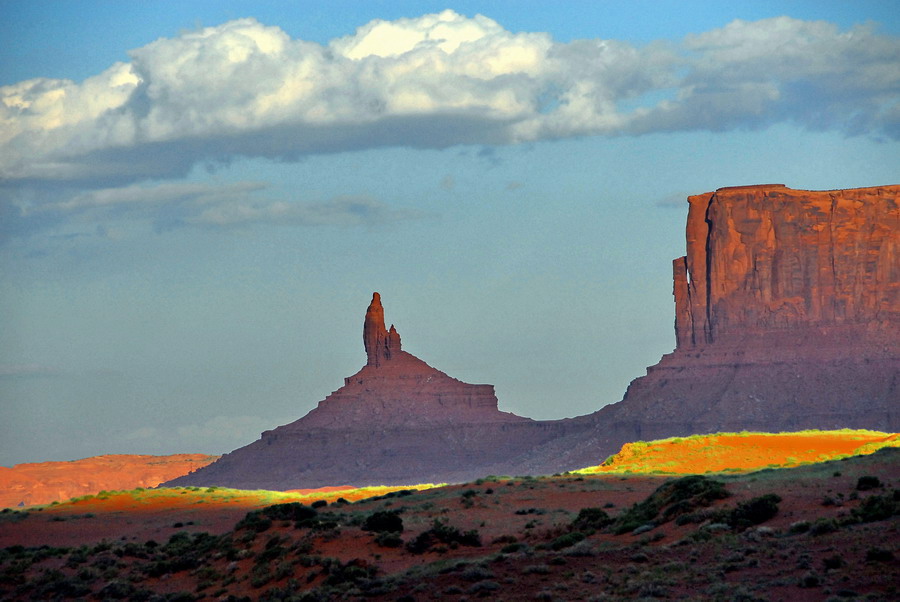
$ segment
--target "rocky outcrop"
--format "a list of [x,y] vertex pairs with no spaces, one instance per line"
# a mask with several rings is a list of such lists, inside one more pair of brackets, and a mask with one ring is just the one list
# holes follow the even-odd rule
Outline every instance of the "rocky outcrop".
[[598,430],[636,439],[742,429],[777,431],[807,428],[868,428],[891,432],[900,431],[900,185],[824,192],[793,190],[779,184],[728,188],[688,198],[687,255],[674,261],[674,280],[676,349],[629,386],[623,401],[594,414]]
[[395,328],[386,329],[380,295],[375,292],[364,319],[363,338],[367,361],[360,371],[344,380],[344,386],[330,394],[302,419],[263,433],[260,440],[223,456],[220,460],[190,475],[171,481],[170,485],[218,485],[245,488],[305,488],[341,484],[360,485],[458,481],[480,477],[531,451],[535,445],[558,437],[574,425],[571,421],[538,422],[499,410],[493,385],[462,383],[401,349],[400,337]]
[[427,481],[464,481],[488,474],[540,474],[595,465],[630,441],[724,431],[754,430],[775,432],[813,428],[864,428],[900,432],[900,186],[819,192],[792,190],[780,184],[726,188],[688,198],[687,255],[673,262],[676,349],[630,385],[623,400],[587,416],[569,420],[538,422],[499,411],[492,385],[466,385],[402,350],[395,327],[386,330],[380,296],[375,292],[362,329],[367,364],[301,420],[263,433],[261,439],[169,484],[288,489],[331,485],[408,484]]
[[0,467],[0,507],[26,506],[61,501],[106,490],[129,490],[139,487],[150,488],[213,462],[219,457],[202,454],[179,454],[167,456],[137,455],[122,455],[97,456],[68,462],[49,462],[17,464],[11,468]]
[[311,428],[344,429],[351,425],[365,427],[421,427],[455,423],[528,422],[531,420],[498,410],[498,401],[492,385],[463,383],[432,367],[418,358],[402,350],[400,336],[392,324],[390,330],[385,329],[384,314],[379,293],[375,292],[366,313],[363,330],[363,341],[367,359],[366,365],[358,373],[344,379],[344,386],[330,394],[302,419],[273,431],[276,436],[287,432],[304,431]]

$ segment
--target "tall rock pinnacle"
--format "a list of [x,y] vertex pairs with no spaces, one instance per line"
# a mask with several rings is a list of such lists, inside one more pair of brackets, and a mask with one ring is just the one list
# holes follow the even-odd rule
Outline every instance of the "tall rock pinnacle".
[[379,293],[374,292],[372,300],[366,311],[363,330],[364,345],[367,356],[367,366],[380,366],[385,362],[398,355],[401,350],[400,336],[392,324],[389,331],[385,328],[384,313]]

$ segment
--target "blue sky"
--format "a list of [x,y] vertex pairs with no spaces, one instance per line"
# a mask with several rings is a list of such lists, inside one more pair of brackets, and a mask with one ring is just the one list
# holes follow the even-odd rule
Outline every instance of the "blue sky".
[[827,189],[898,183],[900,158],[900,25],[892,2],[353,2],[37,3],[6,0],[0,7],[0,338],[0,465],[111,453],[225,452],[256,439],[260,431],[301,417],[365,362],[360,333],[365,307],[376,289],[407,350],[462,381],[495,384],[502,409],[543,420],[584,414],[621,399],[627,384],[674,347],[671,260],[684,253],[685,196],[729,185],[777,182],[796,188]]

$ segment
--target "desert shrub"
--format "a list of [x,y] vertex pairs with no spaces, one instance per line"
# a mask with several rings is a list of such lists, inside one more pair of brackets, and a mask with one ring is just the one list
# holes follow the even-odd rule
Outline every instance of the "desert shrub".
[[594,546],[589,540],[586,539],[571,546],[564,551],[565,555],[571,557],[591,557],[596,556],[596,550]]
[[151,577],[158,577],[168,573],[175,573],[196,568],[206,562],[211,554],[231,545],[230,535],[215,536],[205,532],[191,534],[183,531],[172,535],[167,543],[158,547],[153,561],[142,566],[143,571]]
[[890,550],[874,547],[876,548],[869,548],[866,553],[865,559],[867,563],[874,562],[890,562],[894,560],[894,555]]
[[136,591],[136,587],[132,584],[127,582],[113,580],[108,583],[98,591],[98,597],[103,600],[114,599],[131,599]]
[[900,503],[894,500],[894,496],[886,494],[884,495],[873,495],[863,500],[858,507],[852,510],[852,515],[858,520],[862,522],[870,522],[888,519],[895,514],[900,514]]
[[500,589],[500,585],[493,581],[486,580],[475,583],[466,590],[466,593],[471,594],[475,594],[481,597],[488,597],[492,591],[494,592]]
[[397,512],[385,511],[376,511],[365,519],[362,528],[364,530],[379,533],[389,532],[400,533],[404,531],[403,521]]
[[817,587],[821,585],[821,580],[819,576],[813,572],[809,572],[802,576],[799,581],[798,585],[802,588],[813,588]]
[[235,530],[248,530],[252,532],[259,533],[263,532],[269,529],[272,524],[272,520],[267,517],[260,511],[251,511],[235,525]]
[[519,509],[515,511],[515,515],[529,515],[531,514],[542,515],[546,513],[546,510],[537,508],[530,508],[526,509]]
[[35,589],[32,595],[34,600],[49,599],[62,599],[79,598],[87,595],[91,592],[91,588],[74,578],[63,576],[58,578],[54,577],[38,585]]
[[856,490],[861,491],[865,491],[881,487],[882,485],[880,480],[877,476],[867,475],[863,475],[865,476],[860,476],[857,482]]
[[580,530],[600,529],[613,522],[607,513],[603,509],[594,507],[589,507],[580,509],[578,516],[571,524],[573,529]]
[[516,553],[524,549],[528,546],[522,543],[514,542],[506,545],[501,548],[501,553],[505,554],[509,554]]
[[491,544],[503,544],[516,543],[518,540],[516,536],[507,534],[503,535],[497,537],[492,540]]
[[474,565],[465,569],[460,573],[460,577],[466,581],[475,582],[487,579],[494,578],[494,573],[488,569],[478,565]]
[[258,553],[255,559],[255,564],[267,564],[273,560],[280,558],[287,554],[287,549],[276,542],[276,545],[268,546]]
[[343,564],[338,561],[333,562],[325,567],[328,573],[328,576],[325,581],[326,585],[335,586],[347,586],[354,585],[366,580],[373,578],[377,572],[377,567],[368,565],[363,561],[356,559]]
[[555,551],[557,551],[571,546],[585,539],[585,535],[578,531],[573,531],[573,532],[565,534],[557,538],[550,543],[550,548]]
[[375,543],[380,546],[390,548],[397,548],[402,546],[404,542],[399,533],[393,532],[379,532],[375,538]]
[[289,503],[277,504],[263,508],[260,512],[272,520],[303,521],[311,520],[316,518],[318,513],[315,509],[298,502],[291,502]]
[[838,569],[846,565],[843,559],[840,555],[832,555],[823,559],[823,566],[825,570],[831,570]]
[[740,503],[729,514],[727,522],[732,526],[738,528],[744,528],[764,522],[774,517],[778,511],[778,505],[782,498],[776,494],[769,493]]
[[616,518],[613,524],[614,533],[621,534],[630,532],[638,527],[651,522],[662,512],[664,516],[657,522],[665,522],[694,509],[708,506],[716,500],[726,498],[728,494],[722,482],[700,475],[693,475],[666,482],[660,486],[646,499],[635,504]]
[[457,528],[449,525],[437,519],[433,523],[432,528],[420,534],[406,545],[408,551],[419,554],[425,552],[438,542],[449,545],[460,545],[474,547],[479,547],[482,545],[479,533],[475,530],[462,532]]
[[789,527],[789,533],[795,534],[804,533],[808,532],[811,526],[810,521],[799,521],[792,523]]
[[819,536],[837,531],[839,527],[837,523],[834,519],[820,518],[811,524],[808,531],[811,536]]

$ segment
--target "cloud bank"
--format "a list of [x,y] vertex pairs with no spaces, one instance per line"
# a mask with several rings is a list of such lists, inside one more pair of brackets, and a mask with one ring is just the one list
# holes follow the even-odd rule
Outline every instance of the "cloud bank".
[[305,227],[328,226],[336,227],[373,226],[424,217],[423,213],[415,210],[398,208],[368,196],[339,196],[320,202],[287,201],[260,196],[269,187],[265,183],[240,181],[226,184],[185,182],[166,182],[149,185],[138,184],[61,194],[62,200],[32,204],[28,207],[18,207],[8,203],[0,203],[5,209],[0,215],[0,244],[15,236],[27,236],[64,224],[70,225],[64,237],[95,236],[109,238],[111,234],[107,226],[96,226],[128,218],[150,223],[157,233],[183,227],[197,227],[222,229],[245,227],[262,224]]
[[[350,35],[324,45],[292,38],[279,28],[245,18],[159,40],[130,52],[131,63],[118,63],[82,82],[40,78],[0,87],[0,178],[9,183],[60,182],[81,186],[121,187],[143,179],[183,176],[198,162],[225,161],[242,155],[294,160],[306,155],[394,145],[440,148],[461,144],[499,145],[583,135],[634,135],[652,132],[760,128],[780,122],[856,135],[900,139],[900,40],[863,25],[842,32],[834,24],[781,17],[753,22],[740,21],[672,43],[657,43],[638,47],[622,42],[597,39],[558,43],[545,33],[512,33],[484,15],[468,18],[450,10],[417,18],[369,22]],[[194,220],[218,224],[273,219],[282,211],[301,221],[329,220],[329,208],[296,210],[276,205],[257,207],[239,204],[193,215]],[[349,213],[371,211],[360,205],[344,206]],[[97,195],[72,203],[103,203]]]

